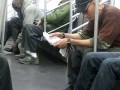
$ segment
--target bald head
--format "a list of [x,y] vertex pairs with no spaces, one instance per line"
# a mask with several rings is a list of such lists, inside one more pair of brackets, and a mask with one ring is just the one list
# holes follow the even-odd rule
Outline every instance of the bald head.
[[23,2],[23,0],[13,0],[12,3],[12,5],[15,10],[15,11],[19,12],[22,6]]

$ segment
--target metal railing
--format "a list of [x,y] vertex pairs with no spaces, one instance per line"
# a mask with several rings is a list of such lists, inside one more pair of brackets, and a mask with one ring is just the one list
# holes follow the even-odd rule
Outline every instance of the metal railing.
[[4,49],[4,39],[5,27],[5,23],[7,11],[7,0],[0,0],[0,5],[1,3],[0,7],[1,11],[0,18],[0,28],[1,42],[1,53],[3,53]]
[[[80,14],[77,14],[73,15],[72,10],[73,10],[72,7],[72,0],[69,1],[64,3],[55,8],[53,9],[55,9],[70,2],[70,22],[67,23],[53,30],[52,30],[49,32],[47,33],[50,33],[59,29],[69,24],[70,26],[70,33],[71,33],[87,25],[89,23],[87,22],[73,29],[72,26],[73,18],[78,16]],[[1,17],[2,17],[0,21],[2,22],[1,25],[2,23],[1,27],[1,30],[0,31],[2,32],[1,36],[2,34],[1,45],[3,51],[4,43],[4,34],[5,24],[6,16],[5,18],[6,14],[7,0],[1,0],[1,4],[0,2],[2,9],[2,11],[5,10],[3,11],[5,12],[1,12]],[[47,4],[46,0],[44,0],[44,9],[45,7],[44,13],[45,17],[44,15],[44,29],[46,33],[46,8]],[[97,25],[98,19],[96,16],[95,21],[95,30],[94,28],[95,32],[95,33],[93,34],[96,35],[95,37],[94,35],[94,37],[95,42],[98,42],[96,41],[97,37],[97,27],[99,27]],[[95,16],[99,15],[97,14],[98,12],[98,6],[99,0],[95,0],[97,1],[96,4],[97,2],[96,7],[97,8],[96,11],[97,12]],[[96,47],[94,48],[95,50],[96,52]],[[94,46],[97,46],[96,44],[98,43],[95,44]]]

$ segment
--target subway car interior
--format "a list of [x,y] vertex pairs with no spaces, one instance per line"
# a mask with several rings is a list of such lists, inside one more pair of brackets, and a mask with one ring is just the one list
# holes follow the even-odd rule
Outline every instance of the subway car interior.
[[[59,49],[57,48],[58,49],[55,48],[47,42],[48,43],[43,44],[43,48],[40,44],[40,49],[38,48],[36,53],[35,55],[31,54],[29,51],[26,53],[33,57],[37,57],[39,64],[35,64],[31,63],[28,64],[20,63],[18,59],[16,59],[16,55],[18,54],[6,51],[5,48],[11,48],[14,42],[13,37],[11,37],[7,40],[6,44],[4,44],[5,38],[4,39],[5,35],[6,22],[10,20],[10,19],[14,17],[18,17],[17,13],[16,12],[13,8],[12,5],[12,1],[14,0],[0,0],[0,7],[1,11],[0,20],[0,31],[1,49],[1,53],[4,54],[8,61],[8,62],[10,69],[12,81],[13,90],[64,90],[67,86],[68,82],[67,73],[67,56],[62,56]],[[67,26],[67,31],[66,29],[65,33],[73,33],[78,31],[79,30],[84,29],[84,28],[88,23],[88,19],[83,15],[80,13],[75,13],[76,9],[75,4],[75,0],[69,0],[61,5],[58,5],[58,3],[62,0],[31,0],[32,2],[32,4],[36,5],[39,9],[41,13],[44,18],[44,32],[48,31],[47,30],[46,25],[47,20],[46,16],[47,14],[52,12],[53,11],[57,8],[67,3],[70,3],[69,22],[68,22],[61,26],[48,32],[48,33],[52,33],[65,26]],[[119,4],[120,2],[119,0],[96,0],[96,2],[105,3],[112,5],[118,8],[120,8]],[[119,81],[114,90],[120,90],[120,84]],[[18,48],[21,48],[21,44],[20,45],[19,43]],[[94,47],[94,51],[96,52],[96,47]],[[96,16],[95,20],[97,21],[98,19]],[[28,15],[32,14],[30,13],[30,11]],[[21,50],[20,54],[22,52]],[[96,12],[98,11],[97,9]],[[41,49],[42,47],[42,51]]]

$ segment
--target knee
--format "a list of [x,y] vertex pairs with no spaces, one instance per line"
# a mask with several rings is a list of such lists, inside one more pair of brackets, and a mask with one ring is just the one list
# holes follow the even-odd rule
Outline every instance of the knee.
[[98,53],[91,52],[87,54],[83,60],[82,64],[85,64],[90,67],[96,67],[94,66],[99,65],[100,59],[99,55],[98,54]]
[[89,62],[96,60],[94,59],[98,57],[97,56],[96,53],[92,52],[89,53],[85,56],[84,61]]
[[114,62],[113,58],[110,58],[106,59],[103,61],[101,66],[105,68],[106,67],[112,67],[114,63]]

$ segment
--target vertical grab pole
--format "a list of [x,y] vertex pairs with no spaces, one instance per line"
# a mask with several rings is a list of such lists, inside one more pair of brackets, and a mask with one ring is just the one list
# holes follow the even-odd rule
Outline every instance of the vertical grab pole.
[[73,13],[72,6],[72,0],[70,0],[70,25],[69,23],[70,27],[68,33],[72,33],[72,17]]
[[5,23],[7,15],[7,0],[0,0],[0,5],[1,3],[0,7],[1,11],[0,18],[0,27],[1,41],[1,53],[5,52],[4,51],[4,38],[5,34],[4,36],[5,32]]
[[94,31],[94,52],[98,51],[97,50],[97,39],[98,29],[98,25],[99,13],[98,4],[99,6],[99,0],[96,0],[95,9],[95,18]]
[[44,32],[46,32],[46,12],[47,2],[48,1],[44,0]]
[[115,0],[110,0],[111,5],[114,6],[115,4]]

